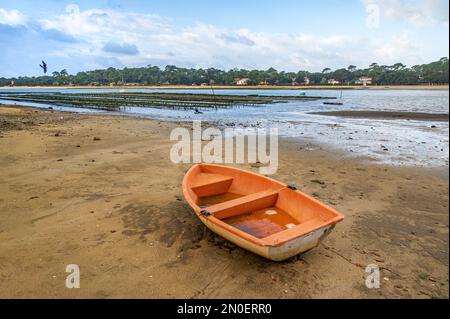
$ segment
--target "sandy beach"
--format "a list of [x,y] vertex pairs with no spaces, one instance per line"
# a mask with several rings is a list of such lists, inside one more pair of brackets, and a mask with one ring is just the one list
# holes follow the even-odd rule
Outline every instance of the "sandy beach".
[[6,86],[0,87],[0,90],[23,89],[74,89],[110,89],[114,90],[139,89],[158,89],[165,90],[172,89],[176,90],[180,89],[197,90],[208,90],[212,88],[216,90],[228,89],[237,90],[235,89],[250,90],[355,90],[433,90],[441,90],[445,91],[449,90],[449,85],[392,85],[388,86],[376,85],[367,86],[357,85],[295,85],[283,86],[279,85],[275,86],[271,85],[260,85],[254,86],[250,85],[236,86],[221,86],[217,85],[211,86],[189,85],[172,85],[150,86],[137,86],[127,85],[125,86],[13,86],[15,87]]
[[[181,189],[182,176],[191,165],[173,164],[169,159],[169,151],[173,143],[169,138],[170,131],[180,123],[108,115],[89,115],[19,107],[0,106],[0,297],[25,298],[29,297],[146,298],[435,298],[448,298],[448,240],[449,236],[448,193],[448,167],[434,168],[400,167],[377,164],[298,139],[280,139],[279,168],[273,178],[291,184],[342,212],[346,218],[319,247],[284,262],[271,262],[235,246],[205,228],[184,200]],[[365,285],[365,268],[369,263],[381,266],[381,288],[369,290]],[[66,264],[79,264],[81,271],[81,289],[66,289]],[[239,167],[257,172],[255,165],[245,164]]]

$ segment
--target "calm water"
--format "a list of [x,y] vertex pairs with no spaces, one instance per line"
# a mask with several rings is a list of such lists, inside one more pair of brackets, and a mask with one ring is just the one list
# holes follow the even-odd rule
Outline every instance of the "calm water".
[[[256,107],[238,107],[229,109],[207,110],[203,109],[201,114],[196,114],[191,110],[171,110],[154,108],[126,107],[121,114],[167,120],[197,120],[218,121],[225,125],[233,123],[243,127],[258,125],[268,125],[277,127],[281,136],[300,137],[313,143],[326,144],[349,152],[349,154],[369,156],[373,159],[388,163],[427,166],[448,166],[449,154],[449,122],[392,120],[354,119],[307,114],[313,111],[340,110],[379,110],[442,113],[449,113],[449,91],[417,91],[385,90],[381,91],[355,90],[341,91],[331,90],[304,90],[306,95],[332,96],[343,102],[343,106],[323,105],[322,101],[293,101],[288,103],[274,104]],[[298,95],[300,91],[288,90],[214,90],[218,94]],[[34,92],[112,92],[121,90],[102,90],[97,89],[83,90],[70,89],[32,90],[16,89],[7,91]],[[54,109],[79,112],[106,112],[53,106]],[[209,90],[199,90],[170,90],[170,92],[189,93],[213,93]],[[126,92],[167,92],[163,90],[130,89]],[[39,107],[48,107],[48,105],[29,103],[19,103]]]

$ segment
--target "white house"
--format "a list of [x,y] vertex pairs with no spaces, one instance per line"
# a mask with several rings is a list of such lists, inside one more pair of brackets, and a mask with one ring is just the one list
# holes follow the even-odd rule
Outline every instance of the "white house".
[[354,82],[357,84],[361,84],[365,86],[368,85],[372,84],[372,78],[370,77],[361,77],[356,81]]
[[238,85],[248,85],[248,84],[250,80],[250,78],[236,78],[234,79],[237,86]]
[[304,85],[310,85],[310,81],[311,82],[309,78],[308,77],[304,77],[303,82]]
[[340,81],[334,79],[330,79],[326,82],[329,84],[333,85],[340,84]]

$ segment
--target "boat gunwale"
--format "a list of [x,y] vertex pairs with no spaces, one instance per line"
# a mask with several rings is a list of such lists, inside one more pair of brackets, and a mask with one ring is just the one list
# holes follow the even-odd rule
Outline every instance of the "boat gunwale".
[[267,179],[283,187],[283,189],[287,187],[287,185],[281,182],[260,174],[238,168],[221,165],[205,163],[199,163],[192,166],[186,173],[183,179],[182,186],[184,196],[189,205],[193,208],[199,218],[207,225],[208,221],[225,230],[228,231],[241,238],[259,246],[274,247],[280,246],[297,238],[306,236],[311,233],[334,224],[336,224],[344,219],[344,215],[333,208],[302,192],[298,190],[291,190],[299,193],[314,203],[328,210],[336,216],[325,221],[319,225],[303,231],[300,227],[295,227],[281,231],[270,236],[270,239],[265,239],[269,237],[258,238],[226,223],[212,215],[208,216],[201,214],[202,209],[195,203],[189,194],[188,189],[187,182],[196,167],[209,166],[224,168],[240,171],[244,173]]

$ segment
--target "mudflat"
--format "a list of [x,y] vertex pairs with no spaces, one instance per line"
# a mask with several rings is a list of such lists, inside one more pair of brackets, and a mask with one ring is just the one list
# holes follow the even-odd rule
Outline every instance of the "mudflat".
[[312,112],[309,114],[313,114],[329,116],[347,117],[354,118],[381,119],[387,119],[391,120],[393,119],[406,120],[429,121],[442,121],[446,122],[449,121],[449,114],[443,113],[410,112],[381,111],[376,111],[354,110],[350,111],[347,110],[343,111],[330,111]]
[[[346,217],[321,245],[310,251],[283,262],[272,262],[235,246],[205,228],[184,200],[180,183],[190,164],[172,164],[168,154],[174,142],[168,138],[173,127],[188,124],[115,116],[86,115],[18,107],[0,107],[0,297],[24,298],[29,297],[76,297],[99,298],[129,297],[156,298],[215,298],[328,298],[337,297],[386,298],[391,297],[448,298],[448,167],[430,169],[381,165],[318,146],[296,139],[280,139],[279,168],[273,178],[291,184],[342,212]],[[81,289],[67,289],[65,285],[67,264],[79,264],[81,273]],[[370,263],[381,266],[380,289],[370,289],[365,286],[366,268]],[[257,172],[259,165],[243,164],[237,167]]]

